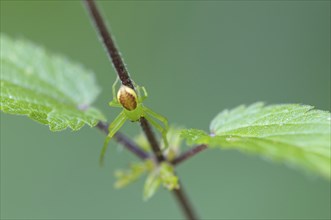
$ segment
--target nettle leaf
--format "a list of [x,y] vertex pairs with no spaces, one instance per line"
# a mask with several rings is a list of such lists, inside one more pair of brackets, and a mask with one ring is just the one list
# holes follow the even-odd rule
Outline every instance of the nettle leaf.
[[181,136],[187,139],[189,144],[207,144],[211,147],[221,147],[227,149],[237,149],[243,151],[260,155],[277,161],[281,161],[317,172],[327,178],[331,178],[331,162],[330,135],[331,137],[330,113],[325,111],[315,110],[312,106],[293,104],[289,104],[265,106],[263,103],[258,103],[248,106],[240,106],[230,111],[226,110],[218,114],[212,121],[210,125],[210,134],[200,130],[193,129],[187,130],[183,130]]
[[95,126],[99,120],[105,120],[104,116],[97,110],[89,106],[98,94],[99,90],[96,84],[93,73],[85,69],[81,66],[68,60],[63,57],[51,54],[40,47],[33,44],[25,40],[14,40],[5,35],[1,34],[0,40],[1,44],[1,69],[0,82],[1,86],[0,105],[0,109],[5,113],[21,115],[25,115],[43,124],[47,124],[52,131],[58,131],[69,127],[73,130],[77,130],[86,124],[91,126]]
[[166,189],[170,190],[179,189],[179,182],[178,178],[174,172],[174,167],[166,162],[162,162],[154,169],[149,173],[145,182],[143,193],[143,199],[146,200],[150,199],[156,192],[159,187],[162,184]]
[[125,187],[139,179],[143,174],[147,173],[147,177],[144,186],[143,195],[143,199],[146,200],[150,199],[157,191],[160,186],[162,186],[169,190],[179,189],[179,182],[178,178],[175,173],[174,168],[170,163],[164,162],[157,164],[152,160],[146,160],[141,162],[131,164],[129,169],[121,170],[117,170],[115,173],[116,180],[115,184],[115,188],[119,189]]
[[161,179],[159,177],[159,173],[157,172],[151,172],[147,177],[147,178],[144,185],[143,195],[143,199],[146,201],[152,197],[154,195],[161,184]]
[[144,173],[149,172],[154,169],[154,162],[151,160],[144,160],[146,161],[131,164],[129,169],[123,170],[116,170],[115,172],[115,176],[117,180],[115,183],[115,188],[119,189],[124,187],[134,182],[144,174]]

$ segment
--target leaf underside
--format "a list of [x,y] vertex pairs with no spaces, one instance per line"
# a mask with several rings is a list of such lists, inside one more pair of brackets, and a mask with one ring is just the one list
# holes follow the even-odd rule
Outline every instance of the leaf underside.
[[42,48],[35,45],[25,40],[14,40],[5,35],[1,34],[1,54],[0,58],[1,62],[1,70],[0,81],[1,85],[0,108],[4,113],[20,115],[26,115],[32,119],[49,126],[52,131],[57,131],[65,129],[69,127],[73,130],[77,130],[86,124],[90,126],[95,126],[99,120],[105,120],[104,116],[97,110],[90,106],[100,91],[97,86],[92,72],[88,71],[81,66],[66,59],[60,56],[50,54]]
[[249,106],[240,106],[230,111],[226,110],[218,114],[212,121],[210,125],[210,134],[200,130],[192,129],[182,131],[182,137],[186,138],[189,144],[207,144],[211,147],[219,147],[227,149],[237,149],[245,152],[257,154],[270,159],[283,162],[313,171],[327,178],[331,178],[331,159],[330,138],[331,134],[330,113],[325,111],[315,110],[312,106],[293,104],[289,104],[265,106],[263,103],[256,103]]

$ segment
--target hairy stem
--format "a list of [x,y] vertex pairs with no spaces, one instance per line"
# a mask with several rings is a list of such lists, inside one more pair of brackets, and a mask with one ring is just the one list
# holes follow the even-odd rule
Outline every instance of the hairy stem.
[[85,0],[85,4],[96,27],[96,29],[99,33],[102,39],[103,43],[110,58],[117,72],[118,77],[119,77],[123,85],[127,86],[133,89],[134,89],[134,86],[131,80],[129,75],[122,58],[109,31],[108,31],[106,26],[100,13],[94,1],[92,0]]
[[[182,184],[180,184],[180,188],[172,190],[173,195],[174,195],[177,200],[178,203],[181,207],[187,219],[192,220],[198,219],[193,208],[188,199],[184,191]],[[166,160],[160,148],[158,141],[157,141],[153,132],[148,122],[145,118],[141,118],[140,120],[141,126],[145,133],[148,140],[151,145],[153,152],[156,157],[158,163],[160,163]]]
[[140,123],[143,130],[151,146],[153,152],[156,157],[158,163],[165,161],[165,158],[159,146],[159,144],[151,128],[149,123],[148,122],[143,116],[141,119],[140,117]]
[[[84,2],[95,25],[97,30],[101,37],[113,64],[121,81],[123,85],[129,86],[130,88],[135,89],[134,86],[122,59],[119,52],[116,47],[114,41],[111,36],[106,27],[102,17],[94,1],[92,0],[85,0]],[[156,138],[148,122],[145,118],[141,118],[140,121],[141,126],[144,132],[159,163],[165,160]],[[185,195],[182,186],[180,189],[172,191],[181,207],[187,219],[193,220],[197,218],[189,201]]]
[[[148,153],[144,151],[126,136],[119,132],[117,132],[114,136],[114,138],[117,142],[121,144],[127,149],[141,159],[144,160],[150,157]],[[100,121],[97,125],[96,127],[100,129],[102,131],[107,135],[109,133],[108,131],[108,127],[109,127],[107,123],[103,122]]]
[[190,158],[200,152],[206,149],[207,149],[207,145],[203,144],[199,145],[183,153],[177,157],[173,160],[172,159],[171,164],[176,165],[177,165],[182,162]]
[[190,203],[188,202],[189,200],[186,195],[184,190],[183,187],[182,183],[180,183],[180,188],[178,189],[174,189],[173,192],[172,190],[173,194],[177,200],[178,204],[181,206],[184,211],[184,213],[187,219],[191,220],[195,220],[198,219],[196,214]]

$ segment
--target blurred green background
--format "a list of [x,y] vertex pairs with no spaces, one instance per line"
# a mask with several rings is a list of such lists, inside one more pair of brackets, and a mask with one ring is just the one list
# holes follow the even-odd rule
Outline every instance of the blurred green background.
[[[330,1],[189,1],[171,2],[159,1],[102,1],[99,5],[108,21],[133,78],[138,84],[146,86],[150,95],[146,102],[149,107],[167,116],[170,122],[183,126],[207,130],[210,121],[220,110],[258,101],[270,103],[301,103],[310,104],[324,110],[330,110]],[[45,126],[36,123],[25,117],[1,114],[1,219],[30,219],[95,219],[99,218],[116,219],[181,219],[182,214],[171,194],[163,189],[147,203],[142,201],[143,179],[123,190],[115,190],[113,173],[116,169],[125,167],[136,158],[112,142],[104,168],[99,168],[98,159],[104,136],[96,129],[86,127],[78,132],[68,131],[53,133]],[[256,156],[244,155],[235,151],[210,150],[202,153],[178,167],[178,173],[193,203],[202,219],[260,218],[267,219],[317,219],[330,218],[330,182],[316,176],[279,164],[271,163]],[[95,72],[102,92],[95,104],[111,120],[119,112],[106,106],[111,97],[111,86],[115,78],[115,73],[98,39],[85,10],[80,1],[1,1],[1,31],[13,37],[23,37],[42,45],[50,50],[67,56],[81,63]],[[121,130],[133,136],[139,132],[138,124],[128,124]]]

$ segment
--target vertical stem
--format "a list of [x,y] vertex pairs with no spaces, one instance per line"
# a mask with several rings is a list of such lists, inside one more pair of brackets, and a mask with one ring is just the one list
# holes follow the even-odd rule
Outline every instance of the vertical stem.
[[189,200],[186,195],[182,185],[180,182],[180,189],[174,189],[173,192],[172,190],[173,194],[177,200],[178,204],[182,207],[184,213],[187,219],[191,220],[195,220],[198,219],[194,210],[189,202],[188,202]]
[[[112,38],[106,27],[102,17],[94,1],[92,0],[84,0],[85,3],[91,17],[95,25],[97,30],[101,37],[113,64],[121,81],[123,85],[129,86],[130,88],[134,89],[132,82],[119,52],[118,51]],[[157,159],[158,163],[165,161],[165,157],[164,157],[160,148],[157,140],[147,120],[143,116],[140,120],[141,126],[146,135],[147,138]],[[185,195],[183,191],[183,186],[179,189],[173,191],[173,192],[185,215],[189,220],[193,220],[197,219],[196,215],[194,214],[193,209],[189,201]]]
[[[160,163],[166,160],[159,146],[159,144],[155,137],[155,136],[148,122],[145,118],[141,117],[140,120],[141,126],[146,135],[146,136],[148,140],[151,145],[153,152],[155,155],[158,163]],[[184,191],[182,184],[180,184],[180,188],[172,190],[173,195],[174,195],[177,200],[178,203],[182,209],[187,219],[192,220],[198,219]]]
[[133,89],[134,89],[134,87],[129,75],[122,58],[119,52],[111,35],[108,31],[106,26],[100,13],[94,1],[92,0],[85,0],[85,3],[88,10],[96,27],[96,29],[99,33],[103,41],[103,43],[112,62],[123,85],[125,85]]
[[165,161],[165,158],[160,148],[157,140],[150,126],[150,125],[147,120],[143,117],[141,118],[140,119],[140,123],[143,130],[146,135],[147,138],[151,146],[153,152],[156,157],[158,163]]

